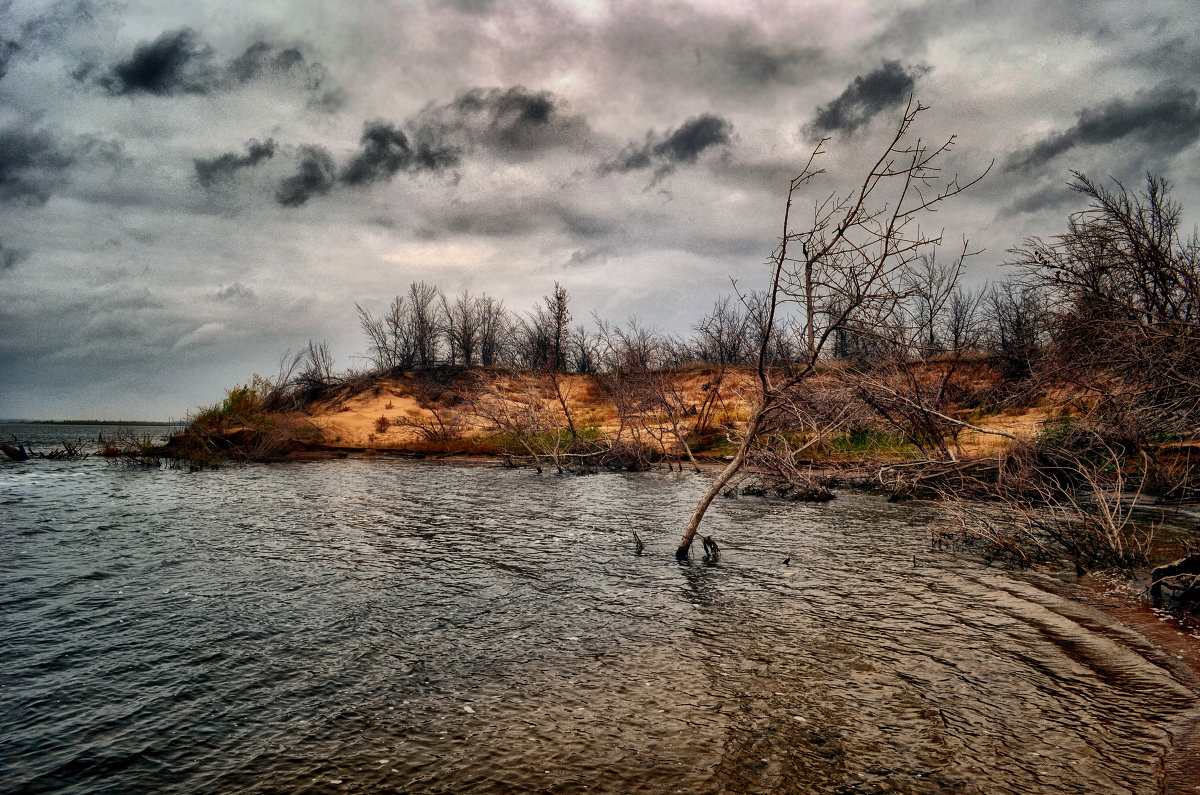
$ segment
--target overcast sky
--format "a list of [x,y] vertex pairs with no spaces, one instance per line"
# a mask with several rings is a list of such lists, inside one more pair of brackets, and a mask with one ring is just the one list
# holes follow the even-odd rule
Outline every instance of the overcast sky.
[[685,332],[731,284],[759,288],[779,229],[784,191],[817,138],[831,136],[816,194],[851,187],[912,94],[929,107],[918,124],[926,138],[959,137],[948,167],[968,176],[996,162],[986,180],[938,214],[949,242],[966,236],[983,251],[969,266],[972,285],[1002,274],[1006,250],[1027,236],[1059,234],[1080,200],[1065,188],[1072,169],[1137,185],[1149,170],[1173,181],[1190,231],[1200,206],[1200,2],[970,2],[519,2],[164,2],[160,0],[0,0],[0,418],[178,418],[255,373],[273,374],[284,350],[327,338],[342,368],[365,349],[353,307],[381,308],[413,279],[434,282],[449,293],[485,291],[522,312],[561,281],[570,292],[575,319],[639,317],[666,332]]

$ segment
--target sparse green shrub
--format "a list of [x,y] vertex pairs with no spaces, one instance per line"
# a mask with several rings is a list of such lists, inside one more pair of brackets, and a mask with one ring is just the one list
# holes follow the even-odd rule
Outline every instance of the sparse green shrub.
[[836,454],[850,455],[881,454],[911,456],[916,450],[902,435],[868,428],[857,428],[848,430],[830,437],[829,444],[831,451]]

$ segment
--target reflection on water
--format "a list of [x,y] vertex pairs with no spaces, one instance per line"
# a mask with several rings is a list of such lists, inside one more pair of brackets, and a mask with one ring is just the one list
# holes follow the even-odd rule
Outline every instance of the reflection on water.
[[[929,553],[921,510],[849,494],[828,505],[794,505],[766,500],[721,500],[706,524],[725,552],[719,564],[676,565],[672,556],[680,527],[704,484],[692,475],[538,476],[528,472],[379,460],[231,467],[209,472],[143,471],[90,460],[0,465],[0,649],[0,790],[85,792],[184,791],[924,792],[1154,792],[1174,736],[1196,721],[1196,693],[1185,677],[1147,652],[1141,640],[1102,616],[999,571]],[[648,544],[645,554],[634,554],[633,530]]]

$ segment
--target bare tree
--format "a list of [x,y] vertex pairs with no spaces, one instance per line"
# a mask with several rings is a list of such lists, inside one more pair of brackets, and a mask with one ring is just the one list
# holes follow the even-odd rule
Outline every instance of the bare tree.
[[451,363],[459,363],[468,368],[472,367],[479,355],[481,328],[483,321],[483,302],[465,291],[451,303],[443,295],[440,296],[441,310],[451,351]]
[[1025,378],[1034,372],[1038,356],[1048,342],[1052,316],[1043,292],[1014,280],[1006,280],[991,284],[984,298],[986,317],[985,321],[987,349],[995,359],[1006,377],[1013,380]]
[[417,358],[412,336],[413,327],[409,317],[409,307],[403,296],[395,296],[390,304],[386,313],[378,318],[372,316],[369,311],[360,305],[356,304],[360,325],[369,342],[369,351],[367,358],[377,371],[400,370],[411,368]]
[[484,294],[478,299],[479,323],[479,355],[481,364],[486,367],[496,366],[505,358],[512,324],[502,302]]
[[[681,405],[686,398],[671,373],[664,370],[662,363],[663,340],[659,333],[642,325],[636,317],[630,317],[626,328],[610,324],[597,317],[599,347],[605,373],[597,377],[596,382],[601,391],[616,408],[619,425],[612,460],[620,458],[627,469],[647,469],[654,458],[676,455],[681,446],[693,458],[680,423],[687,409]],[[623,440],[628,434],[629,442]]]
[[918,355],[927,356],[944,348],[943,341],[939,339],[939,332],[944,324],[943,318],[954,294],[963,261],[962,257],[957,258],[952,266],[938,263],[935,251],[921,257],[909,278],[909,289],[912,307],[908,313],[915,332],[911,335],[911,343],[918,347]]
[[957,356],[963,356],[979,347],[983,331],[980,308],[985,294],[983,289],[973,290],[964,289],[961,285],[956,285],[949,295],[937,331],[947,349]]
[[[661,429],[660,444],[666,456],[671,451],[666,442],[667,437],[672,440],[677,458],[680,451],[685,454],[695,472],[699,474],[700,470],[688,439],[690,430],[685,419],[697,409],[691,404],[689,394],[683,387],[675,372],[660,368],[655,372],[651,385],[653,389],[653,407],[655,412],[652,426]],[[682,460],[678,467],[683,470]]]
[[307,346],[297,357],[298,369],[289,386],[298,405],[304,405],[326,396],[337,383],[333,368],[333,359],[326,341],[316,343],[310,340]]
[[[675,557],[686,561],[694,537],[710,503],[742,466],[755,440],[789,393],[813,374],[824,345],[853,312],[866,319],[888,316],[906,296],[915,264],[941,242],[941,235],[930,235],[920,230],[919,219],[982,178],[982,174],[962,184],[955,177],[938,186],[933,185],[940,175],[939,159],[954,145],[954,137],[936,147],[910,135],[912,124],[925,107],[910,99],[895,134],[858,189],[848,194],[832,194],[815,204],[812,223],[802,231],[792,229],[792,204],[797,192],[824,171],[813,166],[823,151],[824,141],[816,147],[800,174],[789,182],[780,242],[769,261],[772,269],[764,330],[757,354],[758,395],[736,454],[701,498],[682,537]],[[775,372],[768,365],[778,309],[784,299],[805,308],[799,335],[807,342],[803,358],[786,362]]]
[[410,331],[412,343],[416,356],[416,364],[425,369],[435,366],[438,362],[437,351],[439,332],[438,305],[441,294],[437,287],[426,283],[413,281],[410,285],[408,299]]
[[1170,198],[1170,185],[1163,179],[1148,174],[1145,189],[1138,194],[1117,183],[1111,190],[1076,172],[1069,187],[1089,199],[1089,207],[1071,216],[1067,233],[1047,241],[1035,238],[1014,253],[1030,285],[1053,312],[1055,347],[1054,376],[1088,390],[1097,400],[1097,409],[1109,425],[1124,427],[1133,440],[1143,445],[1149,435],[1167,432],[1187,436],[1200,433],[1200,242],[1195,231],[1188,240],[1179,235],[1182,207]]
[[556,281],[551,295],[544,298],[546,312],[544,316],[546,337],[548,342],[546,368],[551,371],[558,372],[566,369],[570,330],[571,314],[569,308],[569,297],[565,287]]
[[697,343],[699,360],[711,362],[720,366],[741,365],[749,363],[751,358],[751,336],[750,319],[742,307],[728,296],[723,296],[716,301],[710,314],[701,319],[696,328],[698,335]]
[[570,329],[571,314],[568,307],[569,297],[565,288],[556,281],[552,295],[544,297],[545,309],[544,314],[539,306],[538,322],[543,331],[543,336],[547,343],[543,365],[545,371],[548,376],[567,423],[572,439],[577,441],[578,433],[567,400],[560,374],[566,366]]
[[[952,415],[955,406],[960,405],[974,368],[962,343],[967,333],[966,301],[956,283],[968,252],[965,246],[950,265],[939,264],[933,252],[920,258],[904,282],[905,296],[892,305],[886,316],[877,316],[872,324],[856,332],[870,342],[871,357],[853,357],[838,375],[852,386],[857,398],[890,428],[900,433],[928,459],[956,460],[961,453],[958,436],[967,428],[983,433],[997,433],[974,426]],[[948,324],[953,328],[956,339],[944,338],[939,334]]]
[[574,372],[584,374],[595,374],[600,366],[600,356],[598,348],[598,339],[596,335],[588,331],[582,324],[578,324],[571,330],[569,340],[569,351],[567,364]]

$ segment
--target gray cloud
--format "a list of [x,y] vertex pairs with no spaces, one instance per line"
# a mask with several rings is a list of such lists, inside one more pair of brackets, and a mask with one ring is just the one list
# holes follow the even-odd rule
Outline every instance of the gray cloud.
[[97,19],[116,8],[114,3],[101,0],[57,0],[44,5],[42,12],[26,20],[21,26],[20,36],[22,41],[43,44],[61,40],[71,28],[94,26]]
[[103,9],[102,5],[90,0],[57,0],[43,5],[40,12],[20,23],[12,18],[12,1],[0,3],[0,28],[8,31],[11,36],[0,37],[0,81],[4,78],[13,59],[23,57],[31,60],[35,59],[45,46],[59,41],[71,28],[93,24]]
[[604,265],[616,252],[613,246],[607,245],[601,245],[595,248],[581,249],[573,251],[564,267],[584,267],[592,265]]
[[213,62],[213,50],[190,27],[163,33],[153,41],[139,44],[128,58],[114,64],[103,74],[97,78],[97,83],[112,95],[124,95],[144,93],[163,96],[192,93],[209,93],[218,83],[219,73]]
[[426,170],[439,171],[457,164],[458,156],[454,149],[440,148],[422,141],[414,148],[403,131],[392,125],[382,121],[366,122],[360,141],[360,150],[349,161],[339,177],[344,184],[357,187],[388,180],[401,170],[414,171]]
[[1200,139],[1200,106],[1196,90],[1171,83],[1165,83],[1148,90],[1139,91],[1130,100],[1116,99],[1097,107],[1081,109],[1075,124],[1064,131],[1050,135],[1030,147],[1013,153],[1005,160],[1005,169],[1010,172],[1028,172],[1079,146],[1099,145],[1130,138],[1154,145],[1158,153],[1171,154],[1180,151]]
[[278,49],[265,41],[258,41],[251,45],[240,55],[231,61],[228,67],[229,76],[240,83],[250,82],[264,76],[302,74],[314,81],[312,87],[318,87],[324,77],[324,69],[318,65],[314,67],[309,65],[300,50],[296,48]]
[[327,194],[334,186],[336,172],[333,159],[326,148],[318,146],[305,146],[300,148],[300,157],[297,172],[280,183],[275,194],[275,200],[283,206],[294,207],[301,206],[314,196]]
[[6,76],[9,62],[14,55],[21,50],[21,46],[18,41],[0,38],[0,81]]
[[[1151,123],[1101,146],[1086,141],[1106,137],[1075,117],[1082,107],[1115,122],[1106,102],[1143,103],[1137,94],[1174,79],[1191,90],[1200,47],[1189,0],[1089,5],[1057,0],[1014,9],[977,0],[852,4],[816,0],[801,13],[782,13],[779,3],[531,3],[443,2],[343,4],[334,15],[312,3],[205,1],[205,5],[98,0],[0,0],[0,59],[8,70],[0,85],[0,370],[30,373],[0,384],[0,407],[24,415],[108,414],[167,416],[219,397],[223,387],[274,366],[280,352],[300,340],[328,337],[340,361],[363,348],[352,308],[398,280],[425,279],[451,291],[485,292],[525,307],[559,277],[571,292],[580,317],[647,312],[671,331],[686,330],[733,278],[748,288],[761,285],[788,182],[808,153],[797,129],[816,118],[856,131],[829,146],[828,174],[800,199],[804,205],[854,185],[881,143],[872,133],[899,108],[871,112],[911,88],[932,107],[920,122],[933,135],[960,134],[946,178],[1059,135],[1074,146],[1027,173],[998,169],[937,218],[950,240],[964,232],[988,252],[973,261],[971,279],[985,280],[1023,236],[1058,232],[1079,196],[1063,194],[1067,166],[1116,177],[1171,166],[1189,225],[1200,203],[1200,184],[1185,171],[1200,142],[1169,155],[1187,140],[1188,113],[1165,113],[1164,144],[1151,141]],[[673,195],[639,188],[674,169]],[[122,307],[120,295],[160,296],[159,306]],[[271,158],[247,141],[276,141]],[[75,82],[70,71],[80,63],[96,64]],[[146,372],[163,391],[147,396]]]
[[[397,173],[440,172],[459,164],[464,153],[485,151],[507,159],[526,159],[545,149],[584,144],[589,131],[584,119],[564,112],[564,101],[549,92],[532,92],[519,85],[506,89],[474,89],[461,94],[448,104],[427,106],[407,123],[408,132],[389,122],[378,120],[365,123],[358,150],[338,172],[328,151],[317,147],[306,147],[297,174],[283,181],[276,193],[276,202],[286,206],[300,206],[313,196],[330,192],[336,181],[353,188],[390,181]],[[686,143],[671,145],[686,148]]]
[[214,158],[206,159],[200,158],[194,159],[194,167],[198,181],[202,187],[209,188],[229,179],[239,170],[252,167],[274,156],[276,149],[276,142],[269,138],[261,142],[256,139],[249,140],[246,145],[246,154],[242,155],[232,152],[228,152]]
[[583,117],[567,113],[563,99],[547,91],[534,92],[519,85],[508,88],[476,88],[461,94],[452,101],[442,105],[429,105],[408,122],[414,139],[434,149],[486,150],[510,159],[521,159],[541,151],[561,147],[581,148],[586,145],[590,131]]
[[795,85],[805,77],[801,67],[810,67],[820,61],[823,52],[818,48],[798,48],[787,46],[772,46],[747,39],[739,35],[717,51],[731,73],[732,82],[754,86],[766,86],[772,84]]
[[508,196],[502,202],[491,199],[465,199],[448,205],[431,208],[426,217],[428,224],[417,231],[418,236],[426,241],[477,236],[496,239],[509,239],[549,232],[565,234],[583,241],[589,241],[613,234],[618,228],[614,219],[591,209],[583,209],[575,199],[556,193],[548,195]]
[[62,146],[57,139],[44,130],[33,131],[16,128],[0,129],[0,201],[27,204],[42,204],[48,199],[53,185],[59,181],[61,173],[75,161],[76,155]]
[[1077,203],[1077,195],[1069,189],[1065,181],[1055,181],[1021,194],[1009,203],[1000,208],[998,216],[1002,218],[1011,218],[1019,215],[1041,213],[1047,210],[1065,210]]
[[[186,27],[163,33],[153,40],[136,45],[131,55],[102,70],[92,64],[86,64],[76,69],[75,76],[80,81],[91,79],[114,96],[146,94],[160,96],[213,93],[262,79],[289,79],[298,81],[305,90],[318,91],[326,82],[326,69],[320,64],[308,62],[301,51],[294,47],[280,48],[261,40],[255,42],[239,55],[226,63],[217,62],[214,49],[194,30]],[[340,91],[327,89],[316,103],[332,111],[339,103]]]
[[929,71],[928,67],[912,66],[906,67],[897,61],[887,60],[877,69],[855,78],[838,97],[826,105],[819,108],[813,122],[803,130],[809,138],[817,138],[830,133],[853,133],[880,113],[904,103],[912,93],[917,79]]
[[230,284],[221,286],[215,293],[213,297],[220,302],[234,301],[235,302],[244,302],[253,301],[256,297],[254,290],[239,282],[234,282]]
[[9,247],[0,239],[0,273],[10,270],[28,258],[30,252],[24,249]]
[[660,136],[651,130],[643,144],[629,144],[614,160],[601,165],[601,173],[615,172],[622,173],[654,167],[656,180],[670,173],[680,164],[693,164],[704,151],[715,146],[728,144],[731,140],[733,126],[730,121],[714,114],[705,113],[687,120],[678,128]]
[[1159,74],[1182,75],[1194,75],[1200,72],[1200,44],[1182,36],[1175,36],[1156,43],[1144,50],[1134,53],[1128,61],[1132,64]]

